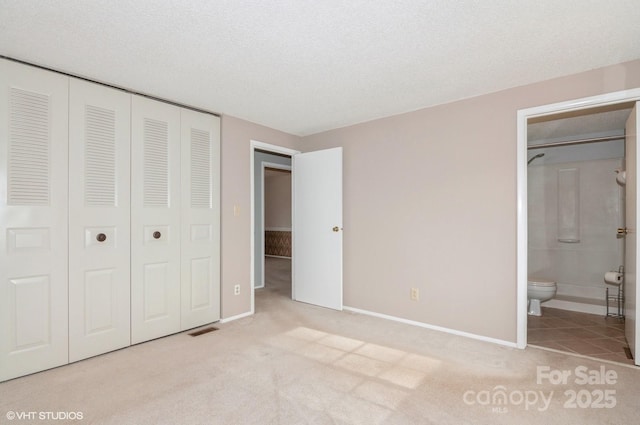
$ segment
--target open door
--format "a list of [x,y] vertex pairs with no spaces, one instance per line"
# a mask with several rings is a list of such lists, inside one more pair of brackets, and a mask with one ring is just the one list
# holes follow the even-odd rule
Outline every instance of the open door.
[[640,112],[637,101],[626,123],[625,151],[626,161],[626,199],[625,208],[627,233],[625,239],[625,276],[624,280],[625,302],[625,334],[636,365],[640,365],[638,355],[640,351],[640,329],[637,324],[637,309],[639,298],[639,294],[637,290],[637,273],[638,255],[639,251],[637,245],[637,221],[636,216],[638,209],[637,182],[637,173],[638,155],[637,144],[638,122],[640,122]]
[[293,155],[293,268],[292,272],[293,284],[293,299],[299,301],[342,311],[342,148],[331,149]]

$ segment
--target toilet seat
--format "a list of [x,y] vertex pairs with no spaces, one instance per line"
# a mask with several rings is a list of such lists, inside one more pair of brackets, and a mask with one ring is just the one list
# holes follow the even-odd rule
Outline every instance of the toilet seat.
[[556,283],[557,282],[542,278],[530,277],[527,284],[528,314],[535,316],[542,316],[541,303],[550,300],[555,296],[557,289]]
[[528,285],[530,285],[536,287],[551,287],[556,285],[556,282],[545,279],[537,278],[529,278],[528,281]]

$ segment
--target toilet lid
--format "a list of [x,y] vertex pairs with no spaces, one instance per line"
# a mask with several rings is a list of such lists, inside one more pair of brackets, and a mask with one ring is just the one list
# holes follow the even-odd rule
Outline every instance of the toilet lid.
[[534,286],[546,287],[555,286],[556,282],[548,280],[548,279],[537,278],[533,277],[535,278],[529,278],[528,280],[528,284],[530,284]]

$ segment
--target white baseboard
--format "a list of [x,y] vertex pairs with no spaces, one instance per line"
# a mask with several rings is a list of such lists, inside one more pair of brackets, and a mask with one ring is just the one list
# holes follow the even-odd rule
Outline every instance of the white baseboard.
[[252,311],[248,311],[250,312],[243,313],[233,316],[226,318],[220,320],[220,323],[227,323],[236,320],[253,315],[254,314]]
[[352,312],[371,316],[394,321],[415,326],[456,335],[487,342],[514,348],[517,348],[516,343],[499,339],[474,334],[447,328],[424,323],[383,314],[369,311],[346,306],[342,306],[344,310]]

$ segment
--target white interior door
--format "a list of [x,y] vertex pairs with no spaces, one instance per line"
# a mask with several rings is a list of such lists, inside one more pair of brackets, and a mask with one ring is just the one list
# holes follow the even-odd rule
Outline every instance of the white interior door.
[[131,134],[131,331],[132,343],[137,343],[180,331],[180,109],[175,106],[132,95]]
[[24,375],[68,363],[68,225],[68,77],[0,59],[0,381]]
[[637,142],[638,124],[640,120],[640,109],[637,102],[626,123],[625,153],[626,159],[626,169],[627,179],[625,189],[626,198],[625,209],[627,234],[625,238],[625,278],[624,282],[625,298],[625,333],[636,365],[640,365],[638,357],[640,353],[640,328],[637,323],[638,305],[640,301],[637,286],[637,271],[639,248],[638,250],[637,225],[638,199],[637,173],[638,155]]
[[343,307],[342,267],[342,147],[294,155],[292,159],[293,173],[293,287],[293,298],[299,301],[339,310]]
[[70,79],[69,132],[69,203],[70,207],[69,218],[69,358],[71,362],[130,345],[130,102],[131,95],[121,91],[75,79]]
[[220,119],[212,115],[181,109],[182,183],[181,228],[181,330],[189,329],[219,320],[220,316],[220,234],[219,230],[220,216],[220,157]]

